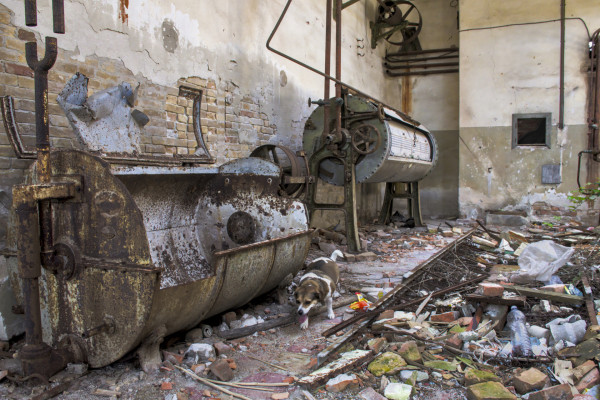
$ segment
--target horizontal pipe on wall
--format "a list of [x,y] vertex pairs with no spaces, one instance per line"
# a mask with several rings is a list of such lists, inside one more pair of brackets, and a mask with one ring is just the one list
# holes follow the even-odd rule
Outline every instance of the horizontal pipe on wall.
[[444,70],[433,70],[421,71],[401,72],[397,73],[386,70],[387,75],[393,77],[407,76],[420,75],[442,74],[447,73],[452,73],[459,72],[459,70],[457,69],[448,69]]
[[389,70],[407,69],[416,68],[423,68],[442,67],[453,66],[457,66],[460,64],[457,62],[450,62],[448,63],[443,63],[425,64],[421,64],[399,65],[390,65],[386,63],[383,65]]
[[394,56],[415,55],[429,54],[433,53],[448,52],[458,52],[459,49],[456,47],[453,47],[449,48],[436,49],[422,50],[414,51],[402,52],[392,53],[386,54],[386,57]]

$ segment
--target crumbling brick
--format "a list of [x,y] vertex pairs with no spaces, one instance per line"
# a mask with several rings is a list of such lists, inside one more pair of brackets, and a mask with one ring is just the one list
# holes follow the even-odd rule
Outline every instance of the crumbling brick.
[[566,384],[554,386],[548,388],[537,391],[529,394],[528,400],[571,400],[573,397],[571,390],[570,385]]
[[234,375],[233,371],[226,360],[220,359],[210,364],[209,369],[219,380],[225,381],[229,381],[233,379]]
[[528,393],[532,391],[541,389],[550,381],[547,375],[535,368],[529,368],[531,369],[524,370],[514,375],[513,380],[513,384],[515,388],[518,393],[523,394]]

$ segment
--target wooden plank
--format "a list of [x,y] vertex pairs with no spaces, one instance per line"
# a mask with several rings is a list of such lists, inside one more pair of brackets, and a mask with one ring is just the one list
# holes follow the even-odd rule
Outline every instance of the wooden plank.
[[591,325],[598,325],[597,315],[594,304],[592,290],[588,279],[586,275],[582,276],[582,281],[584,288],[584,294],[586,306],[590,319]]
[[578,305],[584,303],[583,297],[561,293],[560,293],[521,286],[513,285],[506,285],[502,284],[505,290],[529,297],[548,300],[555,302],[564,303],[574,305]]
[[300,379],[297,383],[303,387],[314,388],[323,384],[332,377],[336,376],[349,370],[361,364],[370,358],[373,354],[371,350],[355,350],[350,352],[342,353],[339,358],[323,367]]
[[522,307],[526,305],[526,296],[517,296],[508,298],[502,297],[490,297],[477,294],[469,294],[464,297],[470,301],[483,303],[490,304],[509,305],[510,306],[514,305]]

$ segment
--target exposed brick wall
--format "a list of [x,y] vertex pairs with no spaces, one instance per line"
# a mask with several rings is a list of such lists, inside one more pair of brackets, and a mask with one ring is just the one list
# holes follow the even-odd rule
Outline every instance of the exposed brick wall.
[[[89,77],[88,96],[124,81],[135,86],[140,83],[136,108],[147,114],[151,121],[145,126],[141,142],[145,153],[155,155],[193,155],[198,148],[193,128],[192,100],[179,95],[179,86],[184,85],[202,90],[201,120],[202,132],[206,145],[218,164],[236,158],[248,156],[253,149],[262,144],[269,142],[276,133],[276,127],[270,123],[267,114],[261,111],[259,101],[229,82],[219,82],[199,77],[180,78],[173,87],[156,84],[140,76],[133,75],[120,60],[95,57],[88,57],[83,61],[77,60],[72,53],[60,49],[60,35],[58,35],[59,50],[57,61],[49,73],[49,108],[51,144],[57,148],[73,148],[84,149],[84,145],[77,138],[56,99],[66,83],[77,71]],[[26,63],[24,47],[27,41],[38,40],[38,53],[43,54],[44,45],[38,33],[23,27],[14,21],[14,16],[4,5],[0,6],[0,96],[11,95],[15,100],[16,119],[23,142],[32,149],[35,143],[34,90],[33,74]],[[32,161],[17,160],[2,126],[0,134],[0,190],[6,190],[5,180],[9,172],[18,181],[24,170]],[[197,154],[204,154],[201,148]]]
[[560,219],[562,221],[580,221],[592,225],[596,225],[600,214],[600,210],[589,207],[587,210],[582,208],[573,210],[570,208],[560,207],[551,205],[545,202],[534,202],[531,208],[531,216],[535,219],[543,221],[555,222],[555,219]]
[[[141,76],[135,75],[119,60],[91,56],[80,62],[73,53],[60,48],[60,35],[58,35],[59,52],[57,61],[49,73],[49,112],[51,145],[56,148],[86,149],[78,138],[56,100],[57,96],[75,73],[80,72],[88,77],[88,95],[128,81],[134,87],[140,83],[136,108],[147,114],[150,120],[143,130],[141,141],[143,152],[152,155],[193,155],[198,147],[193,127],[193,100],[179,95],[180,84],[202,90],[201,117],[202,135],[212,157],[220,164],[235,158],[246,157],[257,146],[270,142],[277,131],[265,112],[261,111],[262,104],[233,83],[194,77],[181,78],[171,87],[156,84]],[[13,13],[0,3],[0,96],[12,96],[15,104],[15,115],[22,141],[30,150],[35,148],[35,118],[33,73],[27,65],[25,54],[25,42],[37,41],[39,57],[44,54],[44,45],[38,33],[25,27],[23,21],[16,21]],[[23,182],[26,169],[30,167],[32,160],[17,159],[2,124],[0,130],[0,195],[6,194],[10,197],[12,186]],[[10,204],[10,200],[0,203],[0,216],[6,216],[8,211],[3,203]],[[5,236],[5,223],[0,223],[0,249]],[[200,148],[198,154],[205,154]]]

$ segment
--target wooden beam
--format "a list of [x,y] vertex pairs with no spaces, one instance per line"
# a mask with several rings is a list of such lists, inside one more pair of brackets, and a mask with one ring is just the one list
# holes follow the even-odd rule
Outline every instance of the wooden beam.
[[568,294],[560,293],[521,286],[513,285],[502,285],[505,290],[529,297],[535,297],[533,298],[543,299],[555,302],[564,303],[574,305],[578,305],[584,303],[583,297]]

